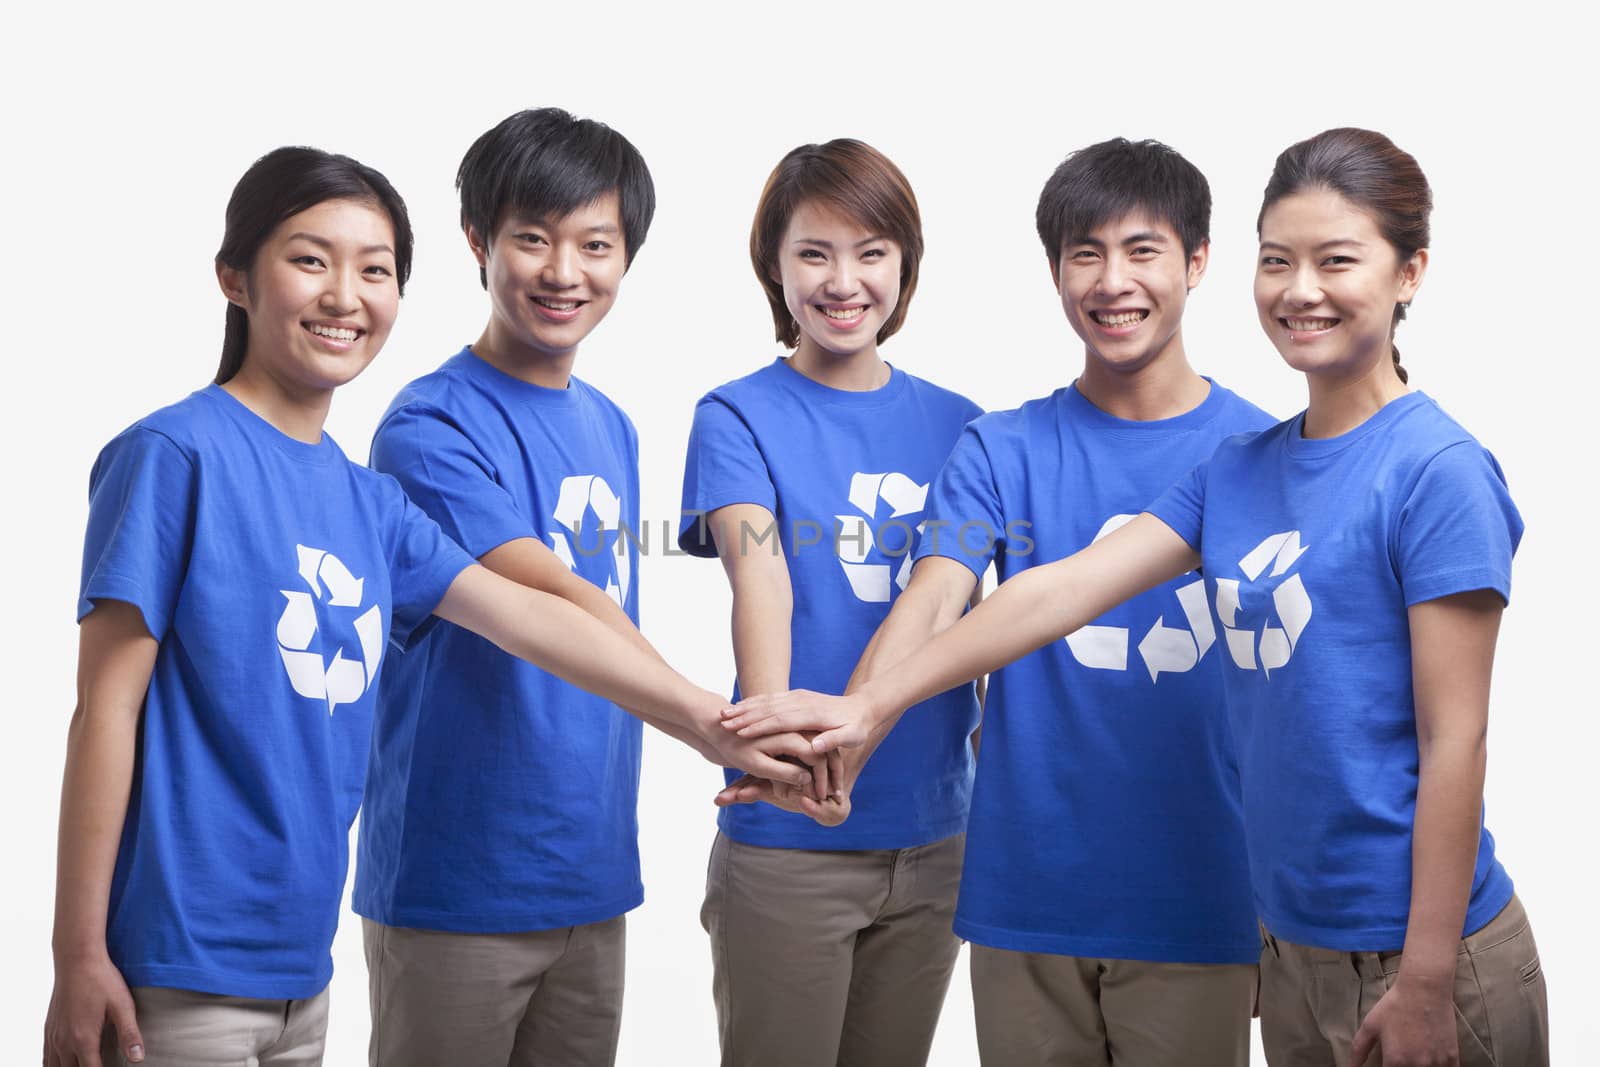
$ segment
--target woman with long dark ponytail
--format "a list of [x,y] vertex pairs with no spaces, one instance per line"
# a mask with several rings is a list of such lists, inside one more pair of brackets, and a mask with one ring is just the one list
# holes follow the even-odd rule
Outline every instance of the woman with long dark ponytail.
[[1392,336],[1427,271],[1431,192],[1416,161],[1377,132],[1336,128],[1293,146],[1279,157],[1263,201],[1255,295],[1261,325],[1286,362],[1307,377],[1306,411],[1258,435],[1234,438],[1132,522],[1078,554],[1013,577],[978,608],[888,673],[843,699],[798,693],[749,701],[726,725],[750,737],[771,729],[820,729],[816,751],[854,744],[892,713],[1074,631],[1130,595],[1200,566],[1219,623],[1227,705],[1237,748],[1253,895],[1265,931],[1260,1009],[1265,1050],[1273,1067],[1360,1067],[1379,1049],[1384,1067],[1423,1064],[1541,1067],[1549,1062],[1545,986],[1530,925],[1484,826],[1482,798],[1491,665],[1522,523],[1494,457],[1424,393],[1408,391]]

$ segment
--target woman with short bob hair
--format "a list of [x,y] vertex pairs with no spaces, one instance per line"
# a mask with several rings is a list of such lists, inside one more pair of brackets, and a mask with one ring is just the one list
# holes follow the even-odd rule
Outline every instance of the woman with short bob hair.
[[262,156],[234,187],[215,271],[229,306],[221,367],[213,384],[136,422],[103,449],[93,469],[79,604],[78,703],[69,730],[58,845],[54,989],[45,1026],[45,1063],[62,1067],[99,1062],[313,1064],[322,1061],[333,938],[348,864],[347,838],[362,792],[375,686],[387,644],[420,640],[433,614],[476,632],[508,651],[620,704],[697,731],[707,755],[809,784],[810,772],[766,753],[813,758],[801,738],[774,749],[725,750],[713,735],[723,702],[564,600],[517,585],[479,566],[406,499],[395,480],[350,462],[322,428],[335,389],[364,370],[387,339],[410,268],[412,237],[403,202],[382,174],[345,156],[290,146]]
[[1392,338],[1427,271],[1431,193],[1417,161],[1372,130],[1332,129],[1288,148],[1277,160],[1260,215],[1255,297],[1261,325],[1285,361],[1307,377],[1307,410],[1259,435],[1235,437],[1126,526],[1079,553],[1009,579],[985,604],[872,683],[842,699],[804,694],[756,700],[728,720],[745,737],[773,729],[830,730],[814,741],[819,752],[863,742],[885,714],[1058,639],[1143,589],[1198,566],[1205,576],[1221,632],[1226,700],[1238,754],[1252,891],[1264,931],[1260,1009],[1264,1047],[1273,1067],[1363,1063],[1378,1050],[1385,1066],[1448,1063],[1541,1067],[1549,1062],[1545,984],[1529,922],[1483,824],[1485,741],[1493,654],[1523,525],[1494,456],[1427,396],[1409,389]]
[[[886,363],[878,350],[903,324],[916,283],[923,244],[918,206],[904,174],[880,152],[857,140],[842,139],[795,148],[773,169],[757,206],[750,241],[752,265],[771,307],[776,339],[792,353],[705,395],[696,408],[686,465],[680,545],[693,554],[721,557],[733,591],[733,641],[739,694],[775,693],[798,686],[843,693],[859,655],[906,583],[929,484],[978,406]],[[924,1063],[959,946],[951,930],[973,765],[970,739],[979,713],[971,684],[932,697],[911,727],[890,733],[862,779],[820,803],[799,791],[748,779],[733,781],[724,794],[701,918],[711,938],[723,1064],[912,1064]]]

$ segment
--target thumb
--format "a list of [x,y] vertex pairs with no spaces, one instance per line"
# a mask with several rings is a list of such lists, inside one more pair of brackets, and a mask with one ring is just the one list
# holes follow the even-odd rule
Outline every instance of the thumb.
[[108,1014],[117,1034],[118,1044],[129,1063],[141,1063],[144,1059],[144,1044],[137,1020],[134,1002],[130,993],[124,991],[112,998],[108,1006]]
[[1369,1056],[1378,1046],[1378,1032],[1370,1026],[1370,1014],[1367,1019],[1358,1030],[1353,1041],[1350,1059],[1346,1067],[1363,1067]]

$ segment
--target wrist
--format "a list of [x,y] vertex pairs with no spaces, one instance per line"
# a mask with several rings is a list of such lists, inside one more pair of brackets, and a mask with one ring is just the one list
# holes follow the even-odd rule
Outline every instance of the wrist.
[[110,960],[104,936],[92,936],[86,935],[79,937],[57,937],[52,939],[52,952],[55,965],[58,970],[77,965],[98,963]]

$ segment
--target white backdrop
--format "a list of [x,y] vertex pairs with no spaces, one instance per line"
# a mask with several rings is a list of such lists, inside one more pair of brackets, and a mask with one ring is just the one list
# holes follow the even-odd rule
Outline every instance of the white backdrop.
[[[307,143],[353,155],[382,169],[408,199],[418,238],[415,274],[385,354],[336,400],[328,428],[352,457],[363,458],[376,419],[396,389],[478,335],[487,307],[456,220],[453,169],[473,137],[515,109],[552,103],[611,123],[639,146],[653,169],[661,207],[611,316],[584,346],[576,370],[631,412],[642,436],[643,512],[655,522],[675,515],[692,404],[704,391],[771,359],[770,321],[745,253],[750,214],[767,171],[794,144],[850,134],[884,149],[910,176],[924,211],[928,254],[906,329],[884,350],[890,361],[995,408],[1012,406],[1070,380],[1081,362],[1031,226],[1037,189],[1067,150],[1113,135],[1162,138],[1208,174],[1215,198],[1212,269],[1188,305],[1187,344],[1196,366],[1281,416],[1303,407],[1303,388],[1259,332],[1250,296],[1255,211],[1276,152],[1332,124],[1379,127],[1419,158],[1437,193],[1432,267],[1401,337],[1411,377],[1497,453],[1527,522],[1495,675],[1487,801],[1490,828],[1536,924],[1550,986],[1556,1063],[1573,1065],[1596,1042],[1593,910],[1594,584],[1583,527],[1596,481],[1590,425],[1597,349],[1585,306],[1592,297],[1593,88],[1576,48],[1596,29],[1587,10],[1536,2],[1491,9],[1365,5],[1025,8],[995,2],[953,18],[929,6],[739,5],[642,10],[584,4],[435,9],[424,22],[396,6],[287,3],[174,8],[67,5],[7,19],[3,88],[6,142],[0,275],[6,300],[6,585],[17,595],[4,616],[5,670],[16,683],[0,809],[12,812],[0,906],[0,1060],[34,1062],[52,977],[49,951],[56,802],[76,654],[73,618],[88,469],[99,447],[127,423],[207,382],[215,367],[224,311],[211,268],[229,188],[254,157],[281,143]],[[630,917],[628,990],[621,1063],[714,1063],[709,957],[697,919],[718,772],[656,735],[647,742],[640,820],[648,902]],[[655,553],[643,563],[643,630],[676,666],[715,689],[732,680],[725,582],[715,564]],[[366,1006],[358,924],[347,911],[337,944],[328,1063],[364,1063]],[[964,964],[952,988],[933,1056],[938,1065],[976,1063]]]

